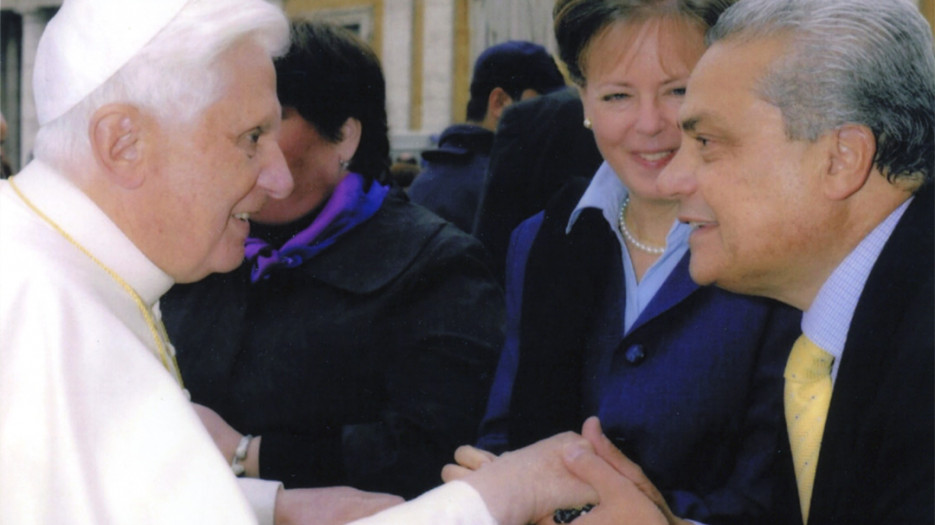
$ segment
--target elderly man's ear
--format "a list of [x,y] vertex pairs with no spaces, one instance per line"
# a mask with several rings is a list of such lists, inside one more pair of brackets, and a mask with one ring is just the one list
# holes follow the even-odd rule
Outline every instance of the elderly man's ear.
[[147,145],[145,141],[147,137],[144,116],[136,107],[125,104],[109,104],[97,110],[92,117],[90,133],[91,146],[93,154],[104,175],[113,183],[125,189],[133,189],[139,187],[145,179],[145,154]]

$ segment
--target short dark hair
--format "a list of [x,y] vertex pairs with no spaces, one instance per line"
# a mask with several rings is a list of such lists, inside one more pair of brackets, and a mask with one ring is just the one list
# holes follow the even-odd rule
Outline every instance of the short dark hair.
[[470,99],[467,106],[467,119],[473,121],[482,121],[487,113],[489,95],[494,88],[500,87],[515,101],[520,100],[523,92],[529,88],[540,94],[544,94],[564,86],[565,81],[553,58],[543,46],[531,42],[521,41],[508,41],[488,48],[479,56],[475,63],[470,89]]
[[577,85],[584,85],[585,81],[582,60],[591,41],[607,27],[616,22],[639,21],[658,16],[678,16],[696,22],[706,29],[713,25],[719,17],[735,0],[556,0],[553,9],[554,30],[561,60],[565,63],[570,77]]
[[311,20],[292,20],[292,46],[287,54],[275,62],[277,77],[277,93],[282,106],[293,108],[327,140],[334,142],[342,140],[341,127],[348,118],[354,118],[361,122],[361,139],[357,150],[350,162],[349,169],[362,175],[368,180],[384,181],[390,165],[387,117],[385,105],[385,82],[379,60],[371,48],[347,29],[321,21]]

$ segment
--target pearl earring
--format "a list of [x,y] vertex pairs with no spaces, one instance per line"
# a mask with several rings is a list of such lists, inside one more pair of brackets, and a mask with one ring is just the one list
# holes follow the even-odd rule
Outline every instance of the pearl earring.
[[585,117],[583,123],[584,127],[588,129],[592,129],[592,124],[589,118]]

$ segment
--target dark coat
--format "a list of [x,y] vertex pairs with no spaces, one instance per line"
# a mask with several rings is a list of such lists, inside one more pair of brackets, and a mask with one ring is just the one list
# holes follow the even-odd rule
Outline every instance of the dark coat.
[[425,207],[454,224],[467,233],[471,232],[477,211],[494,137],[494,132],[479,126],[468,124],[460,124],[448,127],[440,137],[437,149],[422,152],[423,166],[422,171],[413,182],[408,191],[412,201]]
[[[871,271],[851,323],[834,386],[817,465],[809,517],[809,525],[853,524],[930,524],[935,522],[935,393],[935,350],[933,320],[935,259],[933,241],[933,194],[931,186],[922,189],[900,220]],[[791,456],[786,439],[783,465],[787,480],[786,493],[790,499],[782,523],[802,524]]]
[[586,182],[578,190],[561,192],[545,212],[524,222],[514,233],[507,273],[508,334],[482,430],[482,446],[497,441],[496,432],[504,432],[511,449],[563,430],[579,430],[585,417],[599,415],[605,433],[642,468],[663,492],[676,515],[708,523],[756,523],[767,515],[780,482],[775,461],[782,434],[782,369],[792,344],[799,333],[800,312],[773,301],[737,295],[712,287],[700,287],[689,278],[687,253],[627,334],[622,334],[625,296],[620,245],[598,209],[586,209],[567,236],[564,229]]
[[485,186],[481,198],[473,233],[490,251],[498,276],[502,281],[510,234],[523,220],[544,209],[551,196],[573,177],[591,178],[602,161],[591,131],[583,126],[583,107],[574,87],[562,90],[511,105],[501,117],[491,152]]
[[439,484],[441,469],[457,446],[474,440],[502,340],[504,310],[502,292],[490,273],[486,253],[476,240],[400,196],[389,195],[376,215],[339,239],[337,243],[297,268],[272,272],[268,279],[250,285],[247,264],[232,273],[212,276],[196,284],[174,287],[163,300],[164,318],[176,348],[184,379],[194,401],[216,409],[237,431],[261,436],[261,477],[282,480],[287,487],[346,485],[411,497]]

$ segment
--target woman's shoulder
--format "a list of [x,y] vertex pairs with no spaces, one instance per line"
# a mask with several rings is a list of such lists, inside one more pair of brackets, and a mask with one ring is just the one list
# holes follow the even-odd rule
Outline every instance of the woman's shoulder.
[[369,220],[348,234],[340,241],[304,265],[307,273],[312,273],[317,280],[360,293],[369,293],[407,276],[418,277],[437,268],[447,273],[457,273],[459,266],[477,264],[489,265],[488,256],[479,241],[422,207],[410,202],[403,196],[392,193],[386,198],[380,210]]
[[391,192],[387,197],[383,207],[374,218],[373,228],[380,231],[381,238],[387,240],[391,239],[407,244],[415,244],[421,247],[440,244],[462,249],[481,248],[479,241],[429,210],[411,201],[402,193]]

